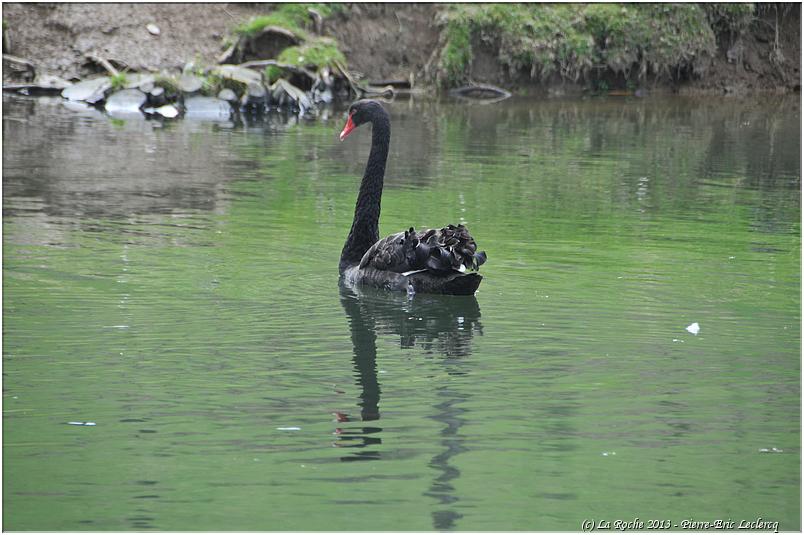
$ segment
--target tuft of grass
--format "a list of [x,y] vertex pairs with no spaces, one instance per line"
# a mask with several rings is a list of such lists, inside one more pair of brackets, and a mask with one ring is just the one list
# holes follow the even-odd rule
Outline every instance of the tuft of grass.
[[202,85],[201,94],[208,96],[216,96],[223,88],[231,89],[236,95],[241,96],[244,91],[244,84],[230,78],[226,78],[214,73],[210,73],[199,76],[202,80]]
[[755,18],[755,14],[756,6],[752,3],[707,3],[702,5],[711,26],[716,33],[725,33],[736,34],[748,28]]
[[254,36],[267,26],[277,26],[289,30],[303,38],[308,37],[307,30],[312,22],[308,11],[309,7],[314,9],[325,18],[340,11],[340,7],[334,4],[316,3],[286,3],[280,5],[271,13],[254,17],[250,20],[234,28],[234,34],[246,37]]
[[452,24],[447,27],[447,39],[446,44],[442,52],[441,64],[450,82],[456,83],[465,76],[466,71],[472,60],[471,33],[472,30],[469,24]]
[[273,84],[277,80],[282,77],[283,73],[283,69],[274,65],[270,65],[265,68],[264,73],[264,78],[267,84]]
[[167,94],[176,94],[180,92],[178,84],[176,80],[172,77],[164,74],[160,74],[155,76],[154,83],[158,86],[164,88]]
[[119,72],[118,74],[110,76],[110,81],[112,90],[117,91],[124,89],[128,82],[128,80],[125,72]]
[[440,57],[440,71],[446,84],[455,85],[466,80],[470,75],[474,44],[485,43],[497,51],[499,62],[512,73],[529,74],[531,78],[543,79],[558,74],[562,79],[593,81],[601,69],[623,75],[627,79],[636,78],[643,81],[647,76],[667,77],[694,69],[697,60],[702,56],[715,54],[715,33],[712,20],[735,27],[746,24],[754,7],[732,4],[709,4],[716,7],[705,8],[697,4],[616,4],[449,4],[441,14],[443,45]]
[[302,67],[315,67],[316,70],[329,66],[333,66],[336,62],[345,63],[345,57],[338,47],[334,40],[327,38],[318,38],[310,42],[300,46],[295,46],[289,47],[282,51],[277,59],[281,63]]
[[235,34],[246,37],[251,37],[256,35],[266,27],[271,26],[277,26],[288,30],[300,36],[306,35],[306,33],[299,24],[296,23],[294,19],[287,17],[282,14],[277,12],[272,14],[258,16],[251,19],[247,22],[238,26],[234,30]]

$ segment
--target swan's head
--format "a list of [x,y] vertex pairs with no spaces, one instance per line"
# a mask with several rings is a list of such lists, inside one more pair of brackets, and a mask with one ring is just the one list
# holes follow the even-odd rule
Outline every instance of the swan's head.
[[380,117],[387,117],[387,113],[381,105],[377,101],[365,99],[354,102],[349,108],[347,121],[340,135],[340,140],[343,141],[354,129],[367,122],[371,122]]

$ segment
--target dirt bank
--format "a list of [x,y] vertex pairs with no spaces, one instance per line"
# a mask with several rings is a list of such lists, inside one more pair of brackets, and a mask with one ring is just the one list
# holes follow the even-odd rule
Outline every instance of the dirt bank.
[[[105,70],[89,57],[104,57],[117,67],[137,71],[153,71],[181,68],[189,62],[214,65],[224,48],[224,41],[236,26],[271,10],[270,4],[54,4],[4,3],[3,17],[10,48],[4,52],[31,61],[38,73],[54,74],[67,79],[79,79]],[[349,63],[349,68],[369,80],[412,79],[419,85],[434,85],[443,36],[443,19],[438,16],[445,7],[437,4],[341,4],[323,22],[320,33],[336,38]],[[747,92],[761,90],[791,91],[800,89],[800,5],[795,5],[779,21],[771,10],[765,10],[737,40],[732,36],[718,36],[718,48],[714,56],[693,76],[663,80],[648,80],[649,87],[679,91]],[[582,81],[574,85],[558,77],[538,81],[512,71],[498,61],[492,38],[477,44],[467,72],[469,80],[497,84],[523,92],[555,88],[589,90],[592,84]],[[25,70],[4,60],[4,81],[14,80],[26,75]],[[601,76],[606,88],[633,87],[633,82],[614,76]],[[148,24],[159,28],[158,36],[149,31]]]

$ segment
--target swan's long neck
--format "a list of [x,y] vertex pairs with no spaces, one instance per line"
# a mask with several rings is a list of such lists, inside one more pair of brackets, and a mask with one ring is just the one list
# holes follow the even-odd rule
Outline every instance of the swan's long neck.
[[379,220],[384,176],[390,141],[390,122],[387,114],[383,113],[372,118],[372,144],[366,167],[357,198],[353,223],[342,252],[340,263],[341,273],[347,268],[358,264],[365,253],[371,246],[379,240],[379,231],[378,224]]

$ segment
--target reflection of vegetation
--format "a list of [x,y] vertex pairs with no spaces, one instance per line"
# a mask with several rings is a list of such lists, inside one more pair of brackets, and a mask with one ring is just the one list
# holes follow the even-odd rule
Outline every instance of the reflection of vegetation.
[[715,49],[715,32],[738,32],[752,20],[753,4],[712,4],[702,7],[697,4],[452,4],[442,13],[442,22],[445,27],[445,43],[441,53],[441,66],[444,82],[454,84],[468,78],[473,54],[473,44],[483,42],[496,50],[498,59],[512,73],[529,74],[531,78],[545,79],[554,75],[573,81],[588,80],[601,75],[601,69],[629,78],[645,79],[649,76],[669,78],[691,73],[698,65],[699,58],[713,54]]
[[[800,508],[790,470],[798,467],[797,455],[777,455],[768,463],[750,444],[796,450],[799,418],[800,274],[799,104],[787,98],[770,105],[737,100],[606,100],[589,102],[513,102],[471,107],[416,102],[392,105],[395,129],[382,220],[385,231],[465,217],[490,256],[480,294],[485,335],[472,337],[472,357],[446,358],[438,345],[463,334],[457,321],[448,338],[429,339],[428,316],[399,306],[361,311],[376,318],[382,405],[374,404],[370,360],[356,361],[337,287],[337,260],[351,217],[370,133],[359,131],[350,146],[336,142],[343,117],[286,128],[275,124],[212,130],[180,121],[153,132],[134,120],[123,137],[110,137],[103,123],[64,137],[46,129],[40,141],[30,137],[34,125],[8,121],[15,152],[42,151],[32,175],[21,165],[10,166],[6,203],[20,211],[6,216],[4,368],[9,378],[10,461],[20,493],[10,496],[10,522],[33,529],[85,526],[81,506],[52,508],[45,487],[61,492],[76,481],[96,480],[68,503],[108,500],[102,528],[123,530],[135,487],[118,482],[143,480],[172,497],[205,490],[195,517],[160,514],[154,524],[161,529],[231,529],[235,510],[237,530],[264,528],[259,489],[275,486],[276,529],[433,529],[454,528],[563,529],[559,521],[578,514],[578,504],[601,498],[607,508],[626,507],[645,492],[644,474],[668,472],[700,485],[697,495],[679,486],[677,499],[656,501],[658,512],[681,516],[693,504],[704,515],[723,508],[722,492],[741,478],[774,482],[773,491],[751,494],[762,513],[797,527]],[[362,449],[382,453],[384,463],[336,463],[346,450],[327,447],[331,411],[365,400],[362,408],[382,408],[383,442]],[[127,174],[98,171],[95,153],[81,153],[101,140],[123,162],[138,161],[119,195],[103,190]],[[81,429],[55,425],[81,416],[111,430],[107,441],[76,442]],[[155,139],[175,160],[173,167],[120,149]],[[368,500],[401,505],[373,518],[358,514]],[[347,445],[380,436],[357,422],[342,427],[354,437]],[[120,205],[117,217],[87,215],[87,207]],[[680,341],[687,321],[701,321],[703,334]],[[396,325],[417,337],[413,347],[402,347]],[[164,191],[161,212],[141,201]],[[134,439],[148,446],[121,464]],[[716,462],[731,445],[742,451],[727,462]],[[207,482],[236,481],[224,494]],[[300,433],[278,432],[279,425],[300,425]],[[132,181],[150,173],[160,184]],[[310,515],[310,492],[316,493],[316,515]],[[44,440],[59,456],[42,455]],[[141,427],[159,431],[135,439]],[[94,173],[75,181],[80,170]]]

